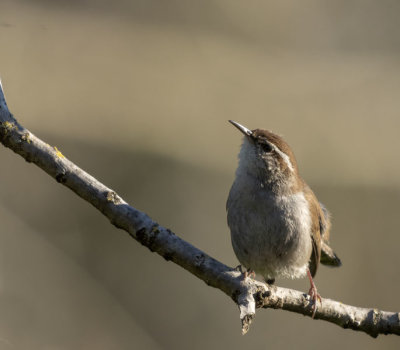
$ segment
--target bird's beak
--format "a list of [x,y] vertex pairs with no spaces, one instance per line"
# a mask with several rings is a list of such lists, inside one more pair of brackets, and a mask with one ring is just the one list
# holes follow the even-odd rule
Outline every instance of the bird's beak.
[[234,121],[230,120],[228,121],[233,125],[240,131],[245,135],[251,137],[253,134],[253,132],[242,125]]

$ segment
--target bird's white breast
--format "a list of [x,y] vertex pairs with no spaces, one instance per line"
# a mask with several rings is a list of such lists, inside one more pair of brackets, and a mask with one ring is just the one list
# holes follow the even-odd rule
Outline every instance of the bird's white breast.
[[303,192],[287,195],[278,195],[272,191],[265,188],[254,178],[241,179],[237,178],[232,187],[229,196],[227,205],[228,211],[228,224],[230,228],[233,247],[238,258],[242,265],[262,275],[267,279],[281,276],[292,278],[299,278],[306,274],[312,249],[311,234],[311,220],[309,206]]

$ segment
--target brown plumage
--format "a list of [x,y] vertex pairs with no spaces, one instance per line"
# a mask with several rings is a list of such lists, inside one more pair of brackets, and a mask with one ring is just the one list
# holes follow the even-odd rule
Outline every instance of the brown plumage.
[[235,122],[230,121],[245,135],[239,156],[239,166],[227,201],[228,223],[231,230],[232,245],[239,260],[247,269],[263,276],[266,280],[271,281],[280,276],[294,278],[302,277],[307,273],[311,286],[309,293],[314,302],[313,315],[316,309],[316,303],[320,298],[312,278],[316,274],[320,262],[332,266],[340,266],[340,260],[328,245],[331,224],[328,211],[318,200],[310,188],[300,176],[295,157],[289,145],[279,136],[269,131],[260,129],[250,130]]

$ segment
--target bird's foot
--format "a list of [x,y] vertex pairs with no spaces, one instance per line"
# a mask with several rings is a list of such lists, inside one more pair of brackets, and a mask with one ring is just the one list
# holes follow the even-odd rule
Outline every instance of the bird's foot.
[[310,288],[308,294],[313,302],[312,309],[312,318],[314,318],[316,313],[317,307],[317,301],[319,300],[322,306],[322,300],[320,295],[317,290],[315,283],[314,283],[310,272],[308,269],[308,275],[310,282]]
[[244,279],[249,278],[247,277],[252,278],[254,279],[256,274],[255,273],[253,270],[249,269],[247,269],[244,273]]
[[322,300],[320,295],[317,291],[317,289],[315,285],[310,287],[308,294],[313,302],[312,309],[312,318],[314,318],[316,313],[317,307],[317,301],[319,300],[322,306]]
[[249,269],[247,269],[243,272],[244,267],[241,265],[237,265],[234,270],[242,273],[243,277],[243,279],[245,279],[249,277],[251,278],[255,278],[255,272],[253,270]]

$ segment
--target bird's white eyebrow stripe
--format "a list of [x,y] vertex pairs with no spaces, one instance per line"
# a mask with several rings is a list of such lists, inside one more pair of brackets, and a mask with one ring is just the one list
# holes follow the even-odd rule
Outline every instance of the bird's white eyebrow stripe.
[[294,172],[294,169],[292,164],[288,155],[280,150],[277,146],[270,142],[270,143],[275,151],[280,155],[287,165],[290,170],[290,171]]

